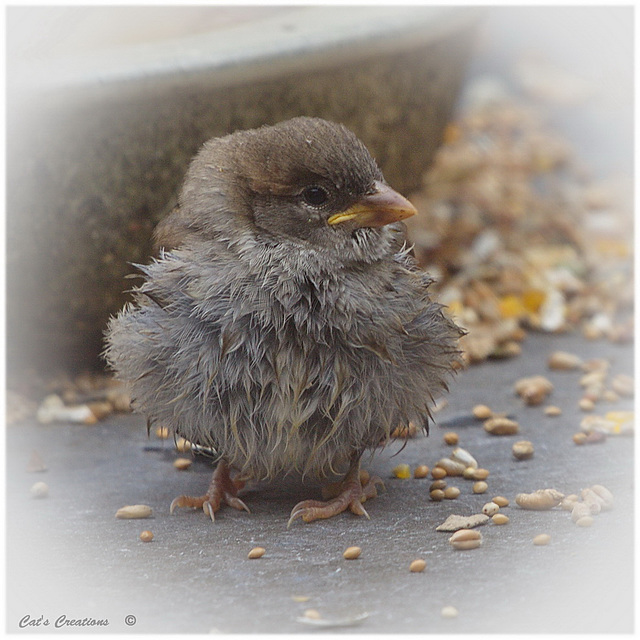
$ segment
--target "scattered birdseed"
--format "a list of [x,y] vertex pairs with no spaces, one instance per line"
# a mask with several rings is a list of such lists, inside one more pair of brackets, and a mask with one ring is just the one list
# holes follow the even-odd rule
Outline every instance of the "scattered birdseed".
[[579,433],[575,433],[572,437],[573,440],[576,445],[581,445],[585,444],[587,438],[587,434],[582,432],[577,432]]
[[516,421],[506,418],[491,418],[484,423],[484,429],[489,433],[493,435],[512,435],[518,433],[519,429],[519,425]]
[[457,433],[453,432],[448,432],[444,434],[443,438],[444,442],[448,445],[457,445],[459,441],[459,437]]
[[48,485],[44,482],[35,482],[31,487],[30,492],[33,498],[43,498],[48,497],[49,493],[49,489]]
[[429,488],[430,491],[437,490],[444,490],[447,486],[446,480],[440,479],[432,482]]
[[180,452],[189,452],[192,448],[192,443],[182,437],[179,437],[176,442],[175,445],[176,450]]
[[430,499],[433,501],[441,501],[445,498],[445,494],[443,490],[439,489],[435,489],[435,490],[430,491]]
[[447,499],[456,499],[460,494],[461,493],[459,488],[455,487],[449,487],[444,490],[444,498]]
[[154,534],[150,531],[149,530],[145,530],[140,533],[139,538],[142,542],[150,542],[154,539]]
[[515,458],[519,460],[526,460],[532,458],[534,454],[534,449],[533,445],[530,441],[526,441],[522,440],[524,441],[519,441],[513,444],[512,448],[512,452]]
[[449,543],[454,549],[465,550],[474,549],[480,547],[482,543],[482,534],[478,531],[470,529],[462,529],[455,532],[449,539]]
[[577,355],[562,351],[556,351],[549,356],[548,363],[549,368],[553,370],[566,370],[566,371],[579,369],[583,363],[581,358]]
[[115,517],[119,519],[140,519],[149,517],[152,513],[151,507],[147,505],[128,505],[121,508],[116,512]]
[[592,526],[593,522],[593,518],[590,516],[583,516],[579,519],[574,523],[578,526],[583,527],[588,527]]
[[426,465],[418,465],[414,471],[414,478],[419,479],[421,479],[427,477],[429,473],[429,467]]
[[562,410],[560,407],[553,405],[549,405],[551,406],[547,406],[544,410],[545,415],[552,417],[554,417],[558,416],[562,414]]
[[409,567],[409,571],[415,573],[424,571],[426,567],[426,561],[420,558],[412,561]]
[[310,600],[310,596],[302,595],[292,595],[291,598],[293,601],[302,603],[306,602]]
[[584,397],[580,399],[579,403],[579,407],[582,411],[589,412],[594,410],[595,406],[595,405],[594,401],[589,398],[585,397]]
[[532,406],[541,404],[545,399],[549,393],[553,392],[553,385],[546,377],[537,375],[532,377],[524,378],[517,381],[514,386],[514,392],[524,400],[526,404]]
[[469,529],[486,524],[490,518],[484,514],[475,514],[470,516],[452,515],[448,516],[444,522],[436,527],[436,531],[454,532],[463,529]]
[[517,504],[524,509],[535,510],[548,510],[560,504],[565,495],[554,489],[542,489],[529,494],[523,493],[517,494],[515,499]]
[[168,439],[168,438],[170,434],[169,430],[167,427],[161,426],[162,427],[157,427],[155,430],[155,434],[157,438],[162,439]]
[[506,498],[502,496],[497,496],[493,498],[492,499],[492,503],[493,502],[499,506],[500,508],[505,507],[509,505],[509,500]]
[[431,474],[434,480],[442,479],[447,476],[447,472],[443,468],[436,466],[431,470]]
[[625,374],[618,374],[612,379],[611,386],[614,391],[621,396],[631,397],[634,396],[635,390],[635,385],[634,378]]
[[478,469],[473,469],[473,473],[472,471],[470,478],[476,480],[486,480],[490,474],[490,473],[487,469],[481,468],[476,468]]
[[599,496],[603,501],[603,509],[607,510],[612,508],[614,503],[614,498],[612,493],[605,487],[601,485],[597,484],[591,487],[591,490]]
[[461,447],[457,447],[457,448],[453,450],[450,456],[451,459],[464,465],[465,469],[470,467],[476,469],[478,466],[476,459],[466,450]]
[[479,481],[474,483],[472,490],[474,494],[481,494],[486,492],[488,488],[488,484],[483,481]]
[[393,475],[397,478],[402,479],[406,479],[411,478],[411,473],[409,465],[404,463],[396,466],[392,471]]
[[548,534],[539,534],[533,538],[533,544],[536,546],[544,546],[548,545],[551,540],[551,536]]
[[256,559],[260,558],[264,555],[266,551],[264,548],[260,547],[256,547],[252,549],[251,549],[249,553],[248,554],[248,558],[251,559]]
[[304,611],[303,616],[307,618],[312,619],[318,620],[322,617],[318,610],[314,609],[308,609]]
[[353,546],[347,548],[343,553],[343,557],[350,560],[359,558],[361,554],[361,548],[357,546]]
[[498,513],[499,509],[499,506],[494,502],[492,501],[485,504],[482,509],[482,513],[490,517]]
[[571,518],[574,523],[578,521],[581,517],[591,516],[591,509],[589,505],[583,502],[576,502],[572,510],[571,514]]
[[447,476],[462,476],[466,466],[462,463],[457,461],[450,458],[442,458],[436,463],[436,467],[443,469],[446,473]]
[[492,411],[488,406],[480,404],[475,406],[472,411],[475,418],[481,420],[485,420],[490,418],[494,415]]
[[504,514],[500,513],[496,513],[491,518],[494,524],[499,525],[503,525],[508,524],[510,520],[509,517]]
[[173,465],[176,469],[181,470],[185,470],[189,469],[192,465],[193,461],[187,458],[178,458],[174,460]]
[[449,619],[457,618],[459,614],[458,610],[453,606],[448,606],[442,607],[441,612],[441,617]]

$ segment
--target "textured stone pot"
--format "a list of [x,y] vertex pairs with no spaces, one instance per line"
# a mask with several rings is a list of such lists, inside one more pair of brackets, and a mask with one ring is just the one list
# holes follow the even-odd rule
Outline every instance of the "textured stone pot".
[[[307,7],[257,13],[238,23],[184,37],[127,44],[25,61],[9,49],[7,123],[7,327],[9,368],[85,368],[98,365],[106,319],[125,302],[132,262],[147,262],[153,225],[170,209],[190,158],[207,138],[300,115],[315,115],[343,122],[366,141],[393,187],[406,192],[418,186],[450,116],[464,73],[480,12],[473,8]],[[21,15],[18,7],[8,13],[8,30]],[[221,12],[220,7],[191,8],[182,11]]]

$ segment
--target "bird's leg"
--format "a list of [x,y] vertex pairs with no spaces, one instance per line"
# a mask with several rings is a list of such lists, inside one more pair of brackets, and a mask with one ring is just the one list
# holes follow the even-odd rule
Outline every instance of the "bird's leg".
[[303,521],[308,522],[318,519],[326,519],[343,512],[348,508],[356,515],[364,515],[368,520],[369,516],[362,504],[368,498],[372,498],[377,496],[376,484],[384,485],[381,479],[376,476],[370,477],[366,474],[360,475],[360,455],[353,457],[349,470],[340,484],[340,491],[333,499],[325,501],[308,500],[298,503],[293,509],[287,526],[290,526],[293,521],[300,517]]
[[229,464],[224,460],[220,460],[214,472],[208,489],[205,495],[194,497],[183,495],[176,498],[171,503],[170,510],[172,514],[177,507],[185,507],[202,508],[204,512],[210,516],[211,520],[215,520],[214,513],[219,510],[223,503],[240,510],[250,511],[244,502],[236,496],[238,491],[244,487],[244,481],[235,481],[231,478]]

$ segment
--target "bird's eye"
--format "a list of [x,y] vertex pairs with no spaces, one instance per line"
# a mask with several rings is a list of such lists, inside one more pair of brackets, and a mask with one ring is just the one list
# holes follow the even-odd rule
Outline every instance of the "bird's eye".
[[319,186],[309,186],[302,193],[303,198],[306,203],[312,206],[316,207],[324,205],[328,201],[329,197],[327,190]]

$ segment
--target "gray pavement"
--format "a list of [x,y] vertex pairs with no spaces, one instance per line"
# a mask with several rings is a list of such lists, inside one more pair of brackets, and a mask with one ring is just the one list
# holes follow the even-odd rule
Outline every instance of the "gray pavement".
[[[317,609],[325,620],[343,620],[366,612],[369,616],[357,625],[333,629],[340,633],[632,632],[633,626],[633,488],[634,439],[613,436],[602,444],[577,446],[571,440],[584,414],[578,410],[580,372],[548,372],[545,358],[557,348],[575,352],[585,358],[606,356],[612,360],[612,373],[631,373],[633,355],[631,346],[586,341],[578,336],[529,335],[520,358],[477,365],[459,375],[429,437],[412,439],[400,453],[396,444],[378,452],[363,466],[385,479],[386,491],[366,504],[371,521],[346,513],[327,521],[286,526],[290,509],[298,500],[317,496],[317,487],[302,487],[294,481],[250,488],[242,494],[252,514],[224,509],[212,524],[201,511],[182,510],[171,517],[167,506],[180,493],[198,494],[206,488],[211,470],[209,461],[199,456],[189,471],[178,472],[171,464],[176,456],[171,442],[148,437],[141,416],[116,416],[94,426],[25,424],[8,427],[7,437],[7,631],[18,632],[20,619],[49,619],[49,626],[27,627],[32,631],[51,632],[58,618],[108,620],[106,627],[64,627],[69,632],[310,632],[316,629],[296,620],[307,609]],[[450,479],[462,492],[459,499],[437,503],[428,500],[429,479],[392,479],[391,470],[399,463],[432,465],[452,448],[442,443],[443,432],[457,430],[462,445],[490,472],[488,493],[473,496],[470,480]],[[516,493],[549,487],[571,494],[595,483],[603,484],[615,494],[616,507],[595,517],[592,528],[575,527],[567,511],[533,512],[521,510],[513,500]],[[483,525],[484,546],[472,551],[454,551],[447,542],[449,535],[434,530],[450,513],[475,514],[495,494],[510,498],[508,526]],[[556,385],[549,402],[563,407],[562,416],[545,417],[541,407],[525,407],[511,389],[517,377],[543,373]],[[486,435],[480,423],[468,418],[472,406],[481,402],[514,415],[522,425],[520,436],[500,437]],[[114,514],[120,506],[141,503],[150,505],[155,513],[147,520],[116,520]],[[510,453],[515,439],[531,439],[537,452],[531,460],[517,462]],[[49,470],[40,474],[25,472],[31,450],[40,452]],[[49,498],[32,499],[28,489],[39,479],[50,485]],[[363,548],[359,560],[343,560],[342,551],[353,544]],[[633,408],[630,399],[613,405],[598,404],[596,412]],[[409,573],[409,563],[420,556],[428,563],[424,573]],[[548,532],[553,539],[547,547],[532,546],[533,536]],[[460,610],[457,619],[443,619],[439,611],[447,604]],[[258,545],[267,549],[260,560],[247,560],[248,550]],[[137,538],[143,529],[154,531],[154,541],[145,544]],[[126,616],[135,616],[134,625],[126,625]],[[309,596],[305,603],[291,596]]]

